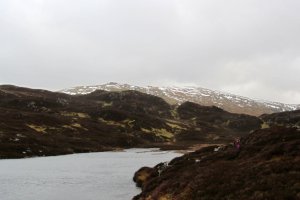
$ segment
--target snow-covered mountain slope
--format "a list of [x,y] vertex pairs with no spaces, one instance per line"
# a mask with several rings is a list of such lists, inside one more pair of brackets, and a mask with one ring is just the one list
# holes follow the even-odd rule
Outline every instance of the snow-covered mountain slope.
[[172,104],[180,104],[186,101],[191,101],[203,105],[211,106],[212,105],[219,107],[230,112],[247,114],[259,116],[260,114],[295,110],[300,108],[300,104],[296,105],[292,104],[286,104],[275,102],[265,101],[259,100],[255,100],[245,97],[223,92],[211,90],[199,87],[156,87],[152,86],[142,87],[125,84],[120,84],[112,82],[106,84],[91,86],[79,86],[68,89],[61,90],[61,92],[73,95],[83,94],[87,94],[92,92],[96,90],[117,91],[130,90],[135,90],[160,97],[164,99],[168,102]]

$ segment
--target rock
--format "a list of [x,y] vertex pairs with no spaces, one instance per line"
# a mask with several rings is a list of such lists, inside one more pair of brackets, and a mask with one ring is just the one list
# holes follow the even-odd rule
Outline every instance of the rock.
[[144,188],[144,185],[149,179],[154,177],[158,175],[157,171],[153,168],[147,167],[143,167],[141,168],[136,172],[135,173],[133,179],[133,180],[136,184],[137,186],[142,188],[143,186]]

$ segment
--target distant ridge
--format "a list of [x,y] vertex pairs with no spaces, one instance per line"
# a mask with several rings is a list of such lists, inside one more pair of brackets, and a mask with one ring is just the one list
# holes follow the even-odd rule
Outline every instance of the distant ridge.
[[287,104],[276,102],[266,101],[260,100],[256,100],[245,97],[224,92],[216,91],[204,88],[191,86],[185,87],[163,87],[149,86],[143,87],[126,84],[122,84],[111,82],[106,84],[89,86],[79,86],[67,89],[64,89],[59,92],[61,92],[73,95],[87,94],[92,92],[96,90],[115,91],[134,90],[153,95],[160,97],[164,99],[171,104],[180,104],[186,101],[194,102],[202,105],[209,106],[213,105],[221,108],[230,112],[247,114],[252,115],[258,116],[263,114],[267,114],[286,111],[290,111],[300,109],[300,104]]

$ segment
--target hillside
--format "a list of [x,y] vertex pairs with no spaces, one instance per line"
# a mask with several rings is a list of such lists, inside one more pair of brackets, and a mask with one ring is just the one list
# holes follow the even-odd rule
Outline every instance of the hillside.
[[142,193],[134,198],[136,200],[212,200],[239,199],[252,200],[275,199],[289,199],[293,200],[300,199],[300,186],[299,182],[300,178],[300,129],[273,126],[272,128],[258,130],[246,136],[242,137],[240,150],[235,149],[232,145],[207,147],[174,159],[168,163],[162,163],[152,168],[148,167],[144,167],[135,173],[134,178],[138,186],[142,186]]
[[207,106],[216,106],[221,108],[227,111],[235,113],[242,113],[251,115],[258,116],[262,114],[268,114],[277,112],[290,111],[300,109],[300,105],[283,104],[283,103],[264,101],[254,100],[249,98],[223,92],[211,90],[199,87],[156,87],[152,86],[142,87],[125,84],[111,83],[106,84],[91,86],[80,86],[62,90],[60,91],[71,95],[82,94],[87,94],[92,92],[96,90],[115,91],[134,90],[153,95],[160,97],[164,99],[171,104],[180,104],[184,102],[188,101],[196,103]]
[[291,127],[296,127],[300,128],[300,110],[297,110],[293,111],[288,111],[279,113],[275,113],[267,115],[266,114],[259,117],[269,126],[276,125],[282,126],[283,125]]
[[43,90],[32,89],[8,85],[1,85],[0,90],[0,158],[13,158],[67,154],[71,153],[103,151],[134,147],[156,147],[176,149],[182,149],[201,144],[219,144],[231,141],[234,137],[247,134],[251,131],[261,127],[262,122],[259,118],[247,115],[230,113],[219,108],[211,106],[201,106],[195,103],[187,102],[177,106],[168,104],[163,98],[135,91],[125,91],[111,92],[98,90],[85,95],[71,95]]

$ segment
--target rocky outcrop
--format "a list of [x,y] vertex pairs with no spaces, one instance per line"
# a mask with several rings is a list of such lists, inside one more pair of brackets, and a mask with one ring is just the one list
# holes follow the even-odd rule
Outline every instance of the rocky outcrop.
[[149,176],[138,184],[142,186],[142,193],[134,198],[136,200],[155,200],[159,199],[170,200],[192,200],[245,199],[249,200],[278,199],[300,199],[300,186],[299,182],[300,178],[300,130],[296,128],[278,127],[258,130],[241,138],[241,148],[238,150],[229,144],[226,146],[211,146],[185,155],[174,159],[161,171],[161,164],[146,170],[151,172],[151,176]]
[[145,167],[140,168],[137,172],[135,172],[133,179],[134,182],[136,183],[137,187],[142,187],[140,188],[144,187],[144,184],[149,181],[149,179],[153,178],[159,175],[158,170],[155,168]]

